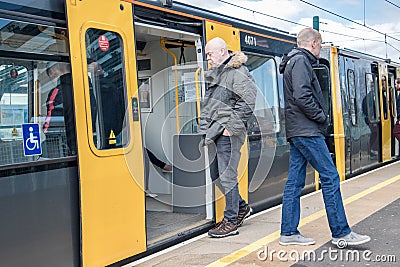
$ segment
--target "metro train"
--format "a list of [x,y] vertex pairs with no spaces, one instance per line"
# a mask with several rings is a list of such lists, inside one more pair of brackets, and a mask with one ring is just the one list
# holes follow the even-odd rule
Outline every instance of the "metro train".
[[[282,57],[296,45],[296,37],[283,31],[173,1],[139,0],[83,0],[0,0],[0,9],[0,257],[2,266],[119,266],[205,232],[222,219],[224,207],[223,196],[211,181],[208,164],[210,160],[201,143],[202,136],[198,132],[198,119],[206,84],[203,78],[207,67],[204,50],[207,41],[218,36],[226,41],[230,51],[243,51],[248,57],[247,65],[259,89],[254,113],[248,123],[248,138],[242,149],[239,180],[241,194],[257,212],[281,202],[288,169],[289,147],[286,141],[282,76],[277,69]],[[342,180],[398,159],[399,144],[391,135],[396,116],[394,81],[400,74],[400,64],[388,60],[331,45],[322,48],[320,61],[315,69],[329,107],[329,132],[326,141]],[[318,175],[309,165],[304,193],[319,190]],[[151,164],[147,155],[148,149],[161,160],[173,166],[172,172],[167,172]],[[56,93],[62,93],[62,102],[56,103]]]

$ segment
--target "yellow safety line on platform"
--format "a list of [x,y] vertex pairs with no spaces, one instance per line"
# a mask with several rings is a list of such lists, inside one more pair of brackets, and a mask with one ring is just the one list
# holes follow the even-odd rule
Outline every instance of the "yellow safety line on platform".
[[[280,230],[278,230],[269,235],[262,238],[252,243],[247,246],[228,255],[206,266],[209,267],[215,267],[226,266],[237,261],[255,251],[261,247],[273,241],[277,240],[280,236]],[[399,175],[376,185],[344,200],[344,204],[346,205],[367,195],[399,180],[400,180],[400,175]],[[303,226],[313,221],[318,219],[326,214],[325,209],[323,209],[307,217],[300,220],[299,227]]]

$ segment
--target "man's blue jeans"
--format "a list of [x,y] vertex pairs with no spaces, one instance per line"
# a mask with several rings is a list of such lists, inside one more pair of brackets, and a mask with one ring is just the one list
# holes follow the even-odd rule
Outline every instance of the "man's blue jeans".
[[290,139],[290,163],[287,182],[284,191],[282,212],[281,235],[288,235],[299,234],[298,227],[300,216],[300,198],[301,192],[305,184],[307,161],[311,164],[313,168],[319,172],[323,198],[330,228],[333,238],[340,238],[350,233],[351,231],[347,221],[340,190],[340,179],[336,168],[332,160],[325,142],[324,137],[294,137]]
[[242,198],[239,193],[237,176],[238,178],[238,167],[241,155],[240,149],[244,142],[236,136],[225,136],[221,135],[214,141],[216,146],[216,158],[211,166],[211,176],[225,196],[226,200],[226,205],[224,213],[224,217],[230,222],[237,225],[237,217],[239,209],[245,209],[247,204]]

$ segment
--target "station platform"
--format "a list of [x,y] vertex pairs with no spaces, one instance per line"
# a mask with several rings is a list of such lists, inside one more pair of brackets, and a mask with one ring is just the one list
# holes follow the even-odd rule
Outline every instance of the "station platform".
[[400,162],[395,162],[348,180],[341,184],[342,195],[345,206],[348,221],[353,231],[371,236],[371,242],[359,246],[339,248],[331,243],[331,236],[323,203],[321,190],[306,195],[301,198],[301,218],[299,229],[304,236],[311,237],[316,240],[316,244],[311,246],[279,246],[281,212],[281,205],[272,208],[253,215],[247,219],[239,229],[239,235],[219,239],[208,237],[207,233],[126,265],[124,267],[139,266],[174,266],[210,266],[214,267],[221,266],[337,266],[400,266],[400,254],[398,247],[400,232]]

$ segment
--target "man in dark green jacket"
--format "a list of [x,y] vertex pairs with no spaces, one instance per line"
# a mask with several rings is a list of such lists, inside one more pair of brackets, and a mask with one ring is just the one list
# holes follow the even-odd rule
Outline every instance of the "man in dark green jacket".
[[[209,236],[214,237],[223,237],[231,235],[238,234],[237,227],[241,225],[245,219],[250,215],[251,209],[247,203],[243,200],[239,193],[238,186],[238,166],[241,154],[240,150],[246,138],[246,123],[253,111],[257,92],[257,88],[252,77],[244,63],[247,61],[247,57],[241,52],[236,52],[230,55],[224,40],[218,37],[209,41],[205,48],[206,57],[211,68],[206,74],[206,82],[209,84],[206,90],[200,118],[200,131],[205,134],[205,145],[209,145],[215,143],[216,149],[216,159],[211,170],[213,180],[218,178],[220,183],[220,188],[224,194],[226,199],[226,205],[223,221],[214,228],[209,231]],[[212,157],[209,162],[213,162]]]

